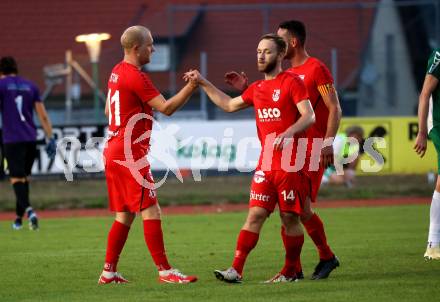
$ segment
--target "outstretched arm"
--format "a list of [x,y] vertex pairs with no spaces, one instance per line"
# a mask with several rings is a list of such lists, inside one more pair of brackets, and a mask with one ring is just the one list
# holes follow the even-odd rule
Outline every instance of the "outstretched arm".
[[161,94],[151,99],[148,103],[151,107],[164,114],[170,116],[184,105],[190,98],[193,93],[197,88],[197,83],[193,81],[189,81],[176,95],[167,100]]
[[422,91],[419,97],[418,118],[418,126],[419,128],[414,149],[419,156],[423,157],[425,154],[427,146],[427,137],[428,133],[427,124],[427,120],[429,108],[429,100],[433,92],[436,88],[438,84],[439,80],[434,76],[428,73],[425,78],[423,86]]
[[227,112],[233,112],[241,110],[245,108],[250,107],[250,105],[244,102],[241,96],[233,98],[223,92],[216,87],[206,79],[202,76],[201,76],[199,72],[195,70],[185,74],[185,78],[189,80],[197,81],[202,88],[206,93],[213,103],[214,103],[223,110]]

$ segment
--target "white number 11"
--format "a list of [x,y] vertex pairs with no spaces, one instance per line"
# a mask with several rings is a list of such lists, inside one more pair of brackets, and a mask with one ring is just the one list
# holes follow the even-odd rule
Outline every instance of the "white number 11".
[[111,95],[111,90],[109,89],[107,98],[110,99],[109,106],[109,125],[111,124],[112,120],[112,115],[113,117],[112,110],[112,106],[113,102],[115,104],[114,109],[115,107],[114,117],[115,115],[115,124],[116,126],[120,126],[121,123],[120,118],[120,107],[119,92],[117,89],[112,97]]

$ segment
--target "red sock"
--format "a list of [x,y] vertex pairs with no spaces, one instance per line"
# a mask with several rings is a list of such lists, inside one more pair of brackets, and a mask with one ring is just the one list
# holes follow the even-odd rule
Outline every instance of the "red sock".
[[[283,275],[290,277],[294,276],[293,275],[302,271],[302,267],[300,255],[296,256],[291,252],[296,249],[297,241],[295,236],[289,236],[285,234],[285,230],[283,226],[281,228],[281,234],[286,253],[285,260],[285,264],[282,271]],[[304,240],[304,236],[302,236],[302,241],[301,245],[300,250],[301,251]]]
[[244,265],[247,257],[251,250],[255,247],[257,243],[259,238],[259,234],[242,229],[240,232],[237,240],[237,244],[234,258],[232,266],[241,276],[243,269]]
[[320,260],[328,260],[334,257],[334,254],[328,245],[327,242],[323,224],[321,220],[315,212],[312,217],[307,221],[303,223],[304,226],[307,232],[315,244],[318,249]]
[[168,262],[164,247],[163,234],[161,226],[161,220],[155,219],[151,220],[143,220],[144,232],[144,238],[153,260],[159,271],[162,270],[167,270],[171,268]]
[[115,220],[109,232],[108,237],[106,254],[104,270],[109,271],[113,271],[111,272],[117,271],[117,265],[119,258],[121,252],[124,246],[127,239],[130,227],[123,224]]

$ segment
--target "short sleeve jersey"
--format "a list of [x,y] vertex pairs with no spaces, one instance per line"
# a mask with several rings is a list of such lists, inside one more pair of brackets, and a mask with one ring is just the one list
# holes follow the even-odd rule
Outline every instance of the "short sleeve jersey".
[[307,135],[310,139],[315,137],[324,138],[327,130],[327,124],[329,112],[321,95],[333,87],[333,79],[329,70],[321,61],[313,57],[309,57],[304,64],[287,70],[295,73],[303,80],[310,98],[310,101],[315,113],[316,121],[307,131]]
[[[148,131],[152,131],[153,119],[153,112],[152,107],[147,103],[160,94],[151,81],[148,75],[134,65],[123,61],[115,66],[113,69],[108,82],[108,94],[107,96],[109,104],[109,133],[110,131],[109,147],[115,144],[118,146],[112,146],[112,156],[117,157],[123,157],[124,153],[124,139],[128,124],[133,124],[130,140],[133,157],[139,157],[144,155],[148,152],[150,140],[149,136],[145,139],[139,142],[135,142],[139,137]],[[146,114],[148,118],[142,117],[138,114]],[[137,120],[137,123],[132,122]]]
[[[440,81],[440,48],[433,50],[430,56],[428,62],[427,70],[427,74],[429,74],[435,77]],[[432,114],[433,126],[440,126],[440,85],[439,83],[432,93]]]
[[[286,130],[296,122],[301,117],[296,105],[300,102],[309,98],[303,82],[298,76],[290,72],[282,72],[275,78],[271,80],[260,80],[253,83],[245,90],[241,96],[244,102],[254,107],[258,135],[262,148],[259,163],[257,169],[262,170],[282,170],[284,166],[281,165],[282,155],[282,151],[277,151],[273,150],[273,143],[275,138]],[[295,163],[297,144],[297,138],[306,136],[304,132],[296,135],[292,148],[292,154],[290,158],[286,157],[289,161],[289,165],[293,167]],[[272,160],[270,166],[266,168],[266,164],[263,165],[263,155],[266,162],[266,156],[270,156]]]
[[33,117],[34,108],[35,102],[41,102],[39,91],[37,87],[31,82],[19,76],[7,76],[0,80],[0,110],[2,115],[3,143],[7,144],[8,143],[29,142],[36,141],[37,133]]

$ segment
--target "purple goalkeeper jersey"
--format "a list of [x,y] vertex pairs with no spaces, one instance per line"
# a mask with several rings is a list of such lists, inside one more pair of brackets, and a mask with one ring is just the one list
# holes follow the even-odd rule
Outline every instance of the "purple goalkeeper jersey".
[[4,78],[0,79],[0,109],[2,116],[3,143],[12,143],[36,141],[36,127],[33,119],[34,103],[37,102],[41,102],[38,88],[33,83],[18,76],[7,76]]

